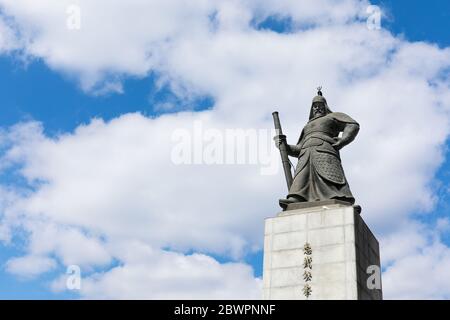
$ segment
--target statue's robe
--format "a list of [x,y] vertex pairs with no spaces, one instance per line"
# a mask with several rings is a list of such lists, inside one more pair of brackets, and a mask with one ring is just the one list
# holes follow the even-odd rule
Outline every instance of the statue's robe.
[[358,125],[358,123],[346,114],[338,112],[331,112],[324,116],[312,119],[308,122],[302,131],[298,143],[291,151],[291,155],[299,157],[295,172],[293,182],[290,188],[288,196],[294,196],[298,197],[303,201],[316,201],[332,199],[336,199],[346,201],[353,204],[355,200],[351,192],[342,167],[339,151],[331,145],[335,143],[340,132],[343,131],[347,124],[354,124]]

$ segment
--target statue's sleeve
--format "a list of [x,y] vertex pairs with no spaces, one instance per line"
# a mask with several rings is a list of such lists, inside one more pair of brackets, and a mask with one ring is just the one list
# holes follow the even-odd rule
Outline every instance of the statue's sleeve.
[[344,113],[337,112],[332,114],[332,116],[338,125],[339,130],[343,132],[339,143],[340,143],[341,148],[346,145],[347,145],[353,141],[357,135],[360,129],[360,127],[358,123],[353,119]]
[[341,130],[342,130],[345,128],[346,124],[354,124],[358,126],[359,126],[358,122],[357,122],[352,118],[346,114],[345,113],[337,112],[333,112],[331,115],[333,119],[337,121],[339,125]]

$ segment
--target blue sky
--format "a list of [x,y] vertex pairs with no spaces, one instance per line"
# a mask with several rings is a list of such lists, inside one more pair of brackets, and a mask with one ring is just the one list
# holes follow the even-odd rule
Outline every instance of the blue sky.
[[[132,76],[123,76],[123,93],[109,93],[105,95],[97,95],[83,91],[74,79],[52,69],[40,58],[33,58],[25,64],[14,54],[0,55],[0,125],[2,129],[7,128],[20,122],[35,120],[42,123],[46,135],[51,137],[66,132],[71,132],[81,124],[88,124],[92,118],[101,118],[108,121],[127,113],[138,112],[149,117],[161,116],[162,111],[154,109],[154,105],[167,102],[196,111],[214,107],[214,99],[205,95],[185,103],[171,92],[169,86],[158,87],[159,74],[153,72],[144,77]],[[450,2],[442,0],[415,1],[371,1],[380,6],[387,12],[387,17],[382,17],[382,26],[397,35],[403,35],[407,41],[422,41],[434,43],[443,48],[450,46]],[[4,265],[9,258],[23,254],[24,250],[19,239],[8,246],[0,245],[0,264],[4,267],[0,268],[0,299],[68,299],[79,297],[71,292],[53,293],[47,287],[49,282],[65,270],[61,267],[34,279],[23,279],[6,272]],[[439,199],[432,214],[419,215],[418,219],[426,223],[434,223],[437,217],[447,217],[450,210],[450,198],[448,190],[450,183],[450,154],[447,150],[444,163],[437,172],[434,189]],[[262,251],[245,255],[241,260],[253,266],[255,276],[262,277]],[[20,177],[9,171],[0,174],[1,184],[23,184]],[[264,24],[264,28],[281,31],[284,26],[275,20],[269,20]],[[212,254],[220,262],[234,261],[230,257]],[[450,237],[448,233],[442,237],[444,242],[450,246]]]
[[386,18],[382,20],[383,25],[396,34],[403,34],[408,39],[414,41],[424,41],[436,43],[440,46],[445,47],[450,44],[450,36],[448,32],[448,23],[450,16],[449,4],[445,1],[437,0],[432,0],[425,3],[412,3],[409,1],[400,0],[398,1],[372,1],[372,3],[378,5],[386,11]]

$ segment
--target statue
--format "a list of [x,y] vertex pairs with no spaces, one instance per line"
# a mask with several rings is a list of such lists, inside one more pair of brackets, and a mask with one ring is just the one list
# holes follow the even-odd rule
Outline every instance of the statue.
[[[354,140],[359,131],[359,124],[346,114],[338,112],[331,112],[319,86],[317,96],[313,99],[308,122],[305,126],[296,145],[287,144],[286,137],[282,134],[277,113],[274,113],[275,125],[278,130],[278,134],[274,139],[277,147],[281,151],[289,191],[286,199],[279,199],[280,206],[285,210],[289,204],[300,202],[310,202],[335,199],[343,201],[353,205],[355,201],[341,165],[340,150]],[[298,161],[293,178],[291,174],[288,156],[297,157]],[[338,136],[342,131],[342,137]]]

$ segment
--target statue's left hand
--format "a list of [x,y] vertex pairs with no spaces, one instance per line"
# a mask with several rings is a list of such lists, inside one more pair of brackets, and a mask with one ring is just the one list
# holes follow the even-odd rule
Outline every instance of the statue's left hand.
[[336,142],[333,144],[331,145],[337,150],[339,150],[344,146],[342,138],[336,138]]

